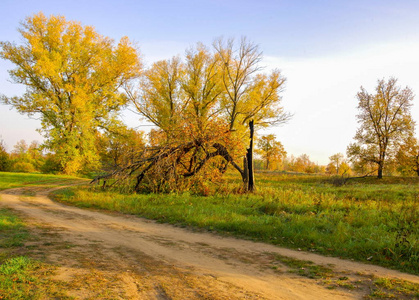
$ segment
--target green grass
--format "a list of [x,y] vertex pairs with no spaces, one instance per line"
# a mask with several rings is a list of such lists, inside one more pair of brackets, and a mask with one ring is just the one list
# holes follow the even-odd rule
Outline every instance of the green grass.
[[60,291],[60,287],[46,276],[51,273],[54,267],[32,259],[27,256],[17,253],[25,252],[24,243],[30,236],[29,230],[23,221],[14,213],[7,209],[0,209],[0,299],[43,299],[51,297],[55,299],[69,299]]
[[0,190],[15,188],[31,185],[55,183],[59,181],[68,181],[80,178],[70,176],[58,175],[43,174],[31,173],[20,173],[4,172],[0,172]]
[[419,285],[407,281],[395,279],[383,278],[378,278],[373,281],[373,287],[371,293],[365,298],[370,299],[419,299]]
[[24,224],[21,219],[10,210],[2,208],[4,209],[0,209],[0,248],[6,248],[17,247],[22,246],[24,241],[28,238],[28,232]]
[[57,283],[47,278],[46,275],[52,273],[52,267],[32,259],[25,256],[18,256],[3,261],[0,266],[0,299],[20,299],[73,299],[65,295],[65,291],[62,291]]
[[[24,244],[30,237],[30,231],[25,223],[16,213],[9,209],[4,208],[0,208],[0,299],[69,299],[63,293],[57,283],[48,279],[47,275],[51,273],[54,267],[32,259],[25,255],[21,255],[25,250]],[[44,184],[53,185],[60,185],[75,179],[75,177],[37,174],[14,173],[0,172],[0,190],[27,186]],[[25,195],[33,195],[30,191]]]
[[419,274],[419,226],[417,221],[419,217],[419,178],[387,178],[380,180],[370,178],[351,180],[345,185],[338,187],[331,184],[329,178],[312,176],[288,176],[269,173],[257,175],[258,190],[252,194],[236,194],[229,192],[237,187],[237,178],[231,175],[223,185],[214,187],[214,195],[205,197],[188,193],[178,194],[122,194],[110,191],[102,191],[98,188],[78,188],[55,193],[56,199],[82,207],[91,207],[128,213],[182,226],[191,226],[284,246],[376,264],[412,273]]
[[298,274],[298,275],[306,277],[313,279],[326,278],[333,277],[334,273],[332,269],[319,265],[317,265],[310,261],[294,259],[289,257],[283,256],[276,254],[275,256],[276,260],[280,262],[290,268],[289,272]]

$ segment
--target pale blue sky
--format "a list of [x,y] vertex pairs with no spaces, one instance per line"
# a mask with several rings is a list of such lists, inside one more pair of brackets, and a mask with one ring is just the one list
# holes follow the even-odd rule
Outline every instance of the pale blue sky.
[[[264,53],[266,69],[279,68],[288,80],[283,103],[286,109],[296,115],[289,124],[268,131],[275,133],[290,154],[299,155],[306,152],[316,163],[327,164],[329,156],[338,152],[344,153],[356,130],[356,94],[362,85],[372,93],[378,79],[394,76],[399,79],[399,85],[411,87],[415,93],[419,93],[419,1],[389,1],[385,0],[367,1],[291,1],[206,0],[160,1],[88,1],[44,1],[0,0],[0,40],[20,42],[17,29],[24,18],[40,11],[47,15],[54,14],[64,15],[67,19],[80,21],[83,25],[92,25],[102,34],[117,40],[125,35],[138,44],[147,64],[182,53],[188,47],[200,41],[209,45],[214,38],[222,36],[239,38],[244,35],[260,46]],[[39,121],[29,119],[0,104],[0,134],[10,150],[18,139],[41,140],[35,129],[39,127]],[[9,96],[22,93],[24,89],[8,82],[7,70],[13,67],[10,63],[0,60],[0,92]],[[124,118],[131,127],[143,124],[128,113]],[[412,114],[419,123],[419,106],[416,99]]]

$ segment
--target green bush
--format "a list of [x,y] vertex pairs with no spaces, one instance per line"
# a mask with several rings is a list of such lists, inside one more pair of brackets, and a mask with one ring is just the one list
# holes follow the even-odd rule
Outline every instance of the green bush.
[[57,174],[61,172],[62,171],[62,167],[59,160],[57,159],[55,155],[48,155],[40,169],[42,173],[46,173]]
[[13,164],[12,169],[13,172],[18,172],[29,173],[36,172],[36,168],[34,167],[32,163],[26,162],[17,162]]
[[3,151],[0,147],[0,171],[9,171],[11,166],[11,160],[9,154],[5,151]]

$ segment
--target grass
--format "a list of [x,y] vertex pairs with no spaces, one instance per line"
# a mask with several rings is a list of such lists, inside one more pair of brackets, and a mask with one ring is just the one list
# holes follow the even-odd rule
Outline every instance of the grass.
[[0,190],[15,188],[31,185],[47,184],[51,183],[52,184],[56,183],[59,181],[68,181],[76,179],[80,179],[75,177],[69,176],[56,175],[33,173],[20,173],[4,172],[0,172]]
[[[61,289],[57,282],[48,279],[48,275],[54,270],[54,267],[33,259],[24,254],[26,251],[24,245],[27,240],[31,238],[30,231],[25,223],[16,213],[9,209],[4,208],[0,208],[0,299],[69,299]],[[77,178],[67,176],[15,173],[0,172],[0,190],[31,185],[48,184],[61,184]],[[25,193],[26,197],[32,195],[32,193]]]
[[310,261],[294,259],[289,257],[283,256],[276,254],[275,259],[290,268],[289,272],[298,274],[298,275],[313,279],[326,278],[333,277],[334,273],[332,269],[319,265],[317,265]]
[[384,278],[379,278],[373,281],[374,287],[371,293],[368,298],[372,299],[376,298],[395,299],[399,299],[402,295],[407,296],[411,299],[419,299],[419,286],[416,284],[401,280]]
[[28,238],[28,232],[24,224],[21,219],[16,216],[11,210],[7,209],[0,209],[0,248],[6,248],[17,247],[22,246],[24,241]]
[[58,283],[48,279],[48,275],[53,272],[54,267],[33,259],[21,253],[25,251],[24,243],[31,237],[29,231],[23,220],[10,210],[6,209],[0,209],[0,299],[43,299],[47,298],[60,299],[68,299],[57,284]]
[[17,257],[10,258],[0,264],[0,299],[69,299],[56,283],[46,278],[45,275],[51,273],[52,267],[35,260],[29,258],[25,256],[19,256]]
[[[378,277],[374,277],[373,275],[353,274],[340,273],[333,270],[333,268],[329,268],[321,265],[317,265],[310,261],[295,259],[275,254],[275,260],[289,267],[288,272],[312,279],[317,279],[321,285],[325,286],[328,289],[334,289],[339,288],[349,290],[355,290],[362,289],[370,292],[363,298],[370,299],[419,299],[419,284],[415,284],[404,280]],[[277,269],[276,265],[272,269]]]
[[189,193],[175,194],[124,194],[114,191],[102,191],[96,187],[82,187],[55,193],[55,199],[81,207],[97,208],[134,214],[163,222],[219,232],[279,245],[376,264],[419,275],[419,226],[417,221],[419,217],[419,178],[386,178],[382,180],[371,178],[351,180],[345,185],[337,187],[330,183],[330,178],[314,176],[290,176],[271,173],[257,174],[258,190],[252,194],[235,194],[230,192],[238,186],[237,178],[230,174],[226,182],[215,187],[212,196],[200,196]]

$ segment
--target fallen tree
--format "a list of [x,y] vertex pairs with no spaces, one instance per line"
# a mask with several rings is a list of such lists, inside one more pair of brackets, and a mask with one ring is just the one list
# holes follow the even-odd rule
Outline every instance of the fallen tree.
[[[151,131],[149,146],[136,161],[107,175],[99,177],[93,181],[109,178],[118,178],[113,182],[130,181],[135,191],[139,191],[141,185],[153,183],[157,190],[180,190],[183,186],[202,180],[209,180],[218,174],[223,174],[229,165],[239,172],[244,184],[243,188],[250,191],[254,190],[253,167],[253,146],[254,128],[284,123],[291,117],[280,105],[281,99],[280,94],[286,79],[276,70],[268,74],[259,73],[262,55],[257,46],[243,39],[237,48],[233,40],[226,41],[216,40],[211,50],[201,44],[187,51],[183,61],[178,57],[154,63],[152,67],[145,71],[137,86],[126,86],[127,94],[136,111],[159,129]],[[206,174],[201,178],[194,178],[199,174]]]

